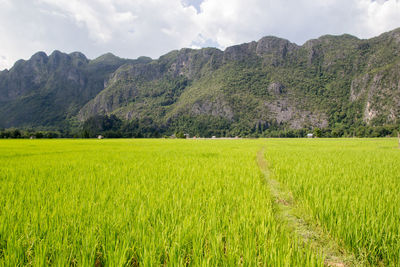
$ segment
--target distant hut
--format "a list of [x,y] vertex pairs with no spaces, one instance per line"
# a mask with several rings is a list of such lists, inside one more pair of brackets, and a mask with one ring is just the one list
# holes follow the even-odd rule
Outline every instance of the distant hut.
[[102,135],[98,135],[97,139],[98,138],[99,139],[103,139],[104,137]]
[[212,139],[216,139],[216,136],[212,136]]
[[307,136],[307,138],[313,138],[314,136],[312,133],[308,133]]

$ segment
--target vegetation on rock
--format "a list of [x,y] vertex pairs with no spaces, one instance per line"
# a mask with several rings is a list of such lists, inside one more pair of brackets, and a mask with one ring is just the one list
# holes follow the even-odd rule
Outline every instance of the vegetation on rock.
[[282,132],[321,129],[321,136],[373,136],[374,127],[397,128],[400,124],[400,28],[368,40],[361,40],[349,35],[335,36],[323,36],[299,46],[286,40],[274,37],[265,37],[258,41],[230,47],[223,51],[213,48],[172,51],[156,60],[143,57],[136,60],[126,60],[107,54],[94,60],[89,60],[81,53],[64,54],[56,51],[49,57],[43,53],[37,53],[29,61],[18,61],[11,70],[0,73],[0,127],[51,127],[60,131],[78,132],[83,130],[84,122],[96,116],[115,115],[126,125],[139,123],[141,128],[157,128],[157,134],[167,134],[182,131],[194,135],[213,135],[270,136],[274,131]]

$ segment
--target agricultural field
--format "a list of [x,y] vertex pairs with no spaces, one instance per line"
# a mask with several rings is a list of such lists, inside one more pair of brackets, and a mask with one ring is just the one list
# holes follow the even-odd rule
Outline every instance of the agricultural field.
[[200,266],[331,266],[374,265],[395,266],[400,263],[400,154],[396,139],[312,139],[166,140],[159,139],[93,140],[4,140],[0,141],[0,266],[34,265],[77,266]]
[[340,139],[334,140],[326,139],[324,140],[275,140],[266,144],[266,157],[273,178],[285,185],[290,191],[303,212],[310,215],[311,219],[318,224],[345,249],[353,253],[359,261],[369,265],[400,266],[400,150],[395,139]]

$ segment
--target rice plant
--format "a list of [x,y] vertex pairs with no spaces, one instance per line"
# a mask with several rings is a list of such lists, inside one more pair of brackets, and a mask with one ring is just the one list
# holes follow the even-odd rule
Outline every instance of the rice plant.
[[18,140],[0,140],[0,265],[9,266],[25,265],[42,266],[155,266],[159,265],[178,266],[188,265],[235,266],[239,265],[252,266],[323,266],[323,257],[300,242],[275,219],[273,205],[269,190],[254,159],[262,142],[250,140]]
[[371,265],[398,266],[400,262],[400,153],[395,139],[343,139],[329,140],[321,139],[317,140],[270,140],[266,143],[266,158],[269,163],[269,167],[275,179],[286,185],[292,192],[299,205],[303,206],[316,222],[322,226],[327,232],[347,249],[351,250],[357,257]]

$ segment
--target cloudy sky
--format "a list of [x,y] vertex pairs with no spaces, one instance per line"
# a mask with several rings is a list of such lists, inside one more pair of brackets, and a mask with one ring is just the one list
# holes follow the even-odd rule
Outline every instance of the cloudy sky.
[[155,58],[171,50],[187,47],[201,47],[214,46],[222,49],[230,45],[257,40],[264,36],[272,35],[288,39],[298,44],[303,44],[306,40],[326,34],[338,34],[349,33],[362,38],[372,37],[400,26],[400,0],[0,0],[0,69],[9,68],[20,58],[27,59],[37,51],[44,51],[48,54],[57,49],[66,52],[81,51],[92,59],[108,51],[125,58],[135,58],[139,56],[148,56]]

